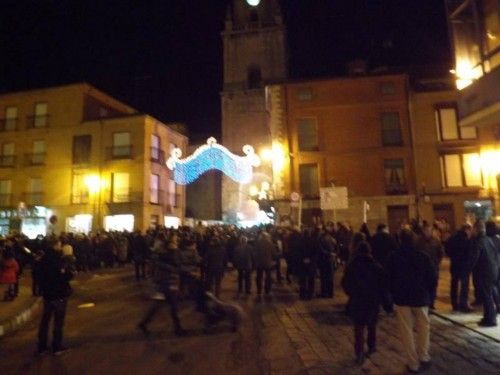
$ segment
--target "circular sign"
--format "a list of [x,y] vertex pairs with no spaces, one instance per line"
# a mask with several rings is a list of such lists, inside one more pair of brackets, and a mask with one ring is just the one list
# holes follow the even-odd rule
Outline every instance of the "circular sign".
[[290,199],[295,202],[298,201],[299,201],[300,197],[299,193],[295,192],[292,192],[290,196]]
[[49,222],[54,225],[55,224],[58,222],[58,219],[56,215],[52,215],[49,219]]

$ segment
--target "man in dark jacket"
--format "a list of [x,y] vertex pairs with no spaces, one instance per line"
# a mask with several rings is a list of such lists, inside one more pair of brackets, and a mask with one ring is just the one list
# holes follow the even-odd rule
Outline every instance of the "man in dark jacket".
[[358,250],[351,263],[348,264],[342,281],[342,285],[346,293],[349,297],[348,308],[347,312],[354,322],[355,340],[355,353],[358,364],[364,363],[364,332],[366,326],[368,331],[367,342],[369,355],[376,351],[376,327],[380,305],[385,295],[385,277],[382,267],[375,261],[371,255],[370,245],[366,242],[362,242],[358,247]]
[[277,249],[271,238],[270,234],[266,232],[260,233],[260,235],[253,248],[252,261],[253,266],[256,271],[256,287],[258,296],[260,297],[262,293],[262,283],[264,277],[264,289],[266,296],[270,293],[272,284],[271,273],[277,253]]
[[41,261],[40,266],[40,287],[43,298],[43,311],[39,327],[38,338],[38,353],[41,354],[47,352],[48,330],[51,319],[54,317],[54,323],[52,347],[53,353],[57,355],[61,354],[67,349],[62,345],[63,337],[63,328],[66,311],[67,301],[71,293],[71,288],[69,282],[74,276],[73,270],[63,258],[61,242],[53,238],[48,244],[48,248]]
[[312,299],[314,295],[315,281],[319,249],[319,240],[317,232],[309,229],[304,232],[304,237],[301,257],[299,267],[299,289],[300,298],[306,300]]
[[335,261],[337,244],[335,239],[322,227],[319,229],[318,248],[319,246],[318,262],[317,260],[320,277],[320,283],[321,287],[320,290],[321,298],[333,298],[334,294],[334,281]]
[[[406,352],[408,372],[418,372],[421,366],[429,365],[431,359],[429,354],[430,334],[430,323],[428,312],[432,294],[437,283],[435,268],[427,255],[415,250],[415,243],[414,234],[408,229],[403,229],[400,234],[401,248],[391,255],[387,264],[387,269],[389,288],[394,300],[396,313],[398,318],[403,346]],[[416,332],[416,341],[414,335],[414,328]]]
[[474,226],[473,250],[474,258],[473,276],[475,279],[479,294],[483,302],[483,318],[479,323],[480,326],[489,327],[496,326],[496,310],[493,297],[493,291],[496,285],[498,278],[498,255],[496,247],[491,238],[486,235],[486,231],[485,224],[482,220],[478,220]]
[[205,283],[206,290],[213,291],[216,297],[218,298],[220,294],[222,280],[224,276],[224,272],[227,261],[226,247],[221,237],[218,233],[213,233],[210,238],[206,250],[203,261],[206,272]]
[[[438,279],[439,281],[439,272],[440,264],[442,260],[444,254],[444,250],[440,240],[434,237],[432,231],[433,227],[426,223],[421,230],[421,234],[418,238],[416,242],[416,250],[424,253],[429,256],[434,267]],[[436,298],[437,292],[437,284],[431,296],[431,301],[430,308],[434,310],[434,303]]]
[[149,248],[145,237],[141,235],[141,231],[135,231],[132,237],[131,242],[131,247],[132,259],[134,263],[135,269],[136,280],[139,281],[146,278],[145,269],[146,262],[149,257]]
[[378,224],[376,234],[371,237],[370,242],[373,257],[380,265],[385,266],[387,260],[391,254],[397,250],[397,244],[393,237],[389,233],[387,225],[383,224]]
[[[445,250],[450,259],[451,285],[450,293],[452,306],[454,311],[470,312],[471,310],[468,304],[469,283],[470,275],[472,268],[472,249],[471,245],[472,227],[470,224],[465,224],[461,229],[447,240],[445,244]],[[457,292],[460,287],[460,293]]]
[[497,251],[497,263],[499,267],[499,271],[498,272],[499,276],[496,285],[494,289],[494,295],[497,313],[498,315],[500,312],[500,234],[496,225],[495,221],[487,221],[486,224],[486,235],[491,239],[494,244]]

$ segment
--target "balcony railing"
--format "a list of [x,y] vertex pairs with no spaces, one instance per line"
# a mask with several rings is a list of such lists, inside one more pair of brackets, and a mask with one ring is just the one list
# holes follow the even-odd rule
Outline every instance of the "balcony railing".
[[406,185],[402,184],[386,184],[385,190],[387,195],[404,195],[408,193],[408,190]]
[[23,193],[23,199],[26,204],[31,205],[39,205],[39,206],[43,205],[43,199],[44,193],[42,192],[25,192],[27,193]]
[[106,149],[107,159],[110,160],[127,159],[131,159],[133,158],[132,153],[132,145],[128,145],[126,146],[115,146],[109,147]]
[[151,147],[151,161],[156,163],[163,164],[165,163],[165,153],[161,149],[153,147]]
[[26,161],[27,165],[33,165],[31,166],[41,165],[45,165],[45,161],[46,153],[33,153],[29,154],[25,154]]
[[89,202],[89,193],[87,192],[79,192],[81,193],[73,194],[71,196],[71,203],[74,204],[88,204]]
[[2,193],[4,194],[0,194],[0,207],[7,207],[11,206],[12,201],[13,201],[12,197],[13,195],[9,193]]
[[11,118],[7,119],[0,119],[0,132],[13,131],[17,130],[18,128],[18,119],[16,118]]
[[142,192],[138,192],[118,193],[112,192],[110,201],[108,203],[114,204],[131,203],[142,203],[143,201],[143,194]]
[[30,129],[41,128],[45,128],[49,126],[49,115],[34,115],[32,116],[28,116],[27,119],[27,128]]
[[10,168],[15,166],[16,160],[16,156],[14,155],[0,155],[0,168]]

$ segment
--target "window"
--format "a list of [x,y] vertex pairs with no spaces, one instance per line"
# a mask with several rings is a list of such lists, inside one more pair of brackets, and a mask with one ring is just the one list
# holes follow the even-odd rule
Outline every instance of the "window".
[[11,107],[6,107],[5,113],[5,117],[4,130],[14,130],[17,128],[18,112],[18,108],[13,106],[9,106]]
[[248,69],[247,76],[247,80],[248,88],[251,89],[261,88],[262,78],[261,71],[260,67],[256,66],[250,66]]
[[85,182],[85,176],[82,174],[73,174],[72,179],[72,193],[71,202],[74,204],[84,204],[89,202],[89,192],[87,184]]
[[400,117],[398,112],[387,112],[381,114],[382,132],[382,142],[383,146],[402,146],[402,138],[400,126]]
[[403,194],[407,193],[406,183],[405,178],[404,163],[403,159],[388,159],[384,161],[384,170],[385,186],[386,194],[392,195]]
[[35,114],[33,120],[33,127],[37,128],[42,127],[46,127],[48,124],[48,108],[47,103],[42,102],[44,103],[36,103],[35,106]]
[[299,168],[300,188],[301,192],[304,197],[318,197],[319,193],[319,185],[318,168],[317,164],[302,164]]
[[308,101],[312,100],[312,92],[311,88],[300,88],[297,93],[297,96],[300,101]]
[[396,91],[394,82],[381,82],[380,85],[380,91],[382,95],[391,95],[395,94]]
[[15,144],[13,143],[4,143],[2,146],[0,158],[0,167],[13,167],[15,162]]
[[161,155],[160,146],[160,138],[158,135],[154,135],[154,133],[151,137],[151,159],[154,161],[160,161],[160,153]]
[[130,132],[121,132],[119,133],[113,133],[113,140],[112,157],[114,158],[131,157]]
[[482,186],[482,177],[480,159],[479,153],[468,153],[466,154],[448,154],[441,156],[442,183],[444,187],[464,187]]
[[173,171],[171,174],[171,178],[169,181],[169,202],[168,204],[172,207],[177,207],[177,202],[176,185],[174,180],[173,179]]
[[[169,148],[169,157],[172,153],[172,152],[176,147],[177,149],[177,145],[173,143],[170,143]],[[172,182],[174,179],[174,171],[169,171],[169,177]],[[170,193],[173,190],[169,190]],[[175,189],[175,183],[174,186],[174,191]]]
[[151,174],[150,179],[150,202],[156,204],[160,203],[159,202],[159,182],[160,180],[159,175],[153,174]]
[[465,127],[459,128],[458,124],[457,111],[455,107],[444,107],[436,109],[435,114],[437,131],[439,140],[443,141],[465,139],[477,139],[477,131],[475,127]]
[[44,140],[37,140],[33,142],[33,152],[31,156],[31,160],[30,161],[32,165],[43,165],[45,162],[46,147],[45,142]]
[[0,207],[4,207],[12,205],[11,204],[11,180],[0,180]]
[[81,135],[73,137],[72,160],[73,164],[85,164],[90,163],[91,150],[92,136],[90,135]]
[[299,151],[318,151],[318,142],[317,125],[315,119],[309,118],[311,119],[299,119],[298,124],[298,135]]
[[112,202],[118,203],[125,202],[130,202],[129,179],[129,173],[112,173]]
[[30,179],[29,188],[29,195],[28,199],[27,199],[30,205],[41,205],[42,201],[43,183],[41,178],[32,178]]

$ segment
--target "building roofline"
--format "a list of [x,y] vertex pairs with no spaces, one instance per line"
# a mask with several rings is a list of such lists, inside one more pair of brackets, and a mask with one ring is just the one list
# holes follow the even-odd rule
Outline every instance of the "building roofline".
[[58,85],[54,85],[23,89],[13,91],[9,91],[0,93],[0,98],[5,96],[16,95],[27,93],[34,93],[43,91],[61,89],[73,87],[80,87],[84,91],[97,93],[100,96],[104,97],[115,105],[125,108],[129,111],[138,112],[136,109],[107,93],[99,89],[93,85],[85,81],[79,81],[81,82],[76,82]]

